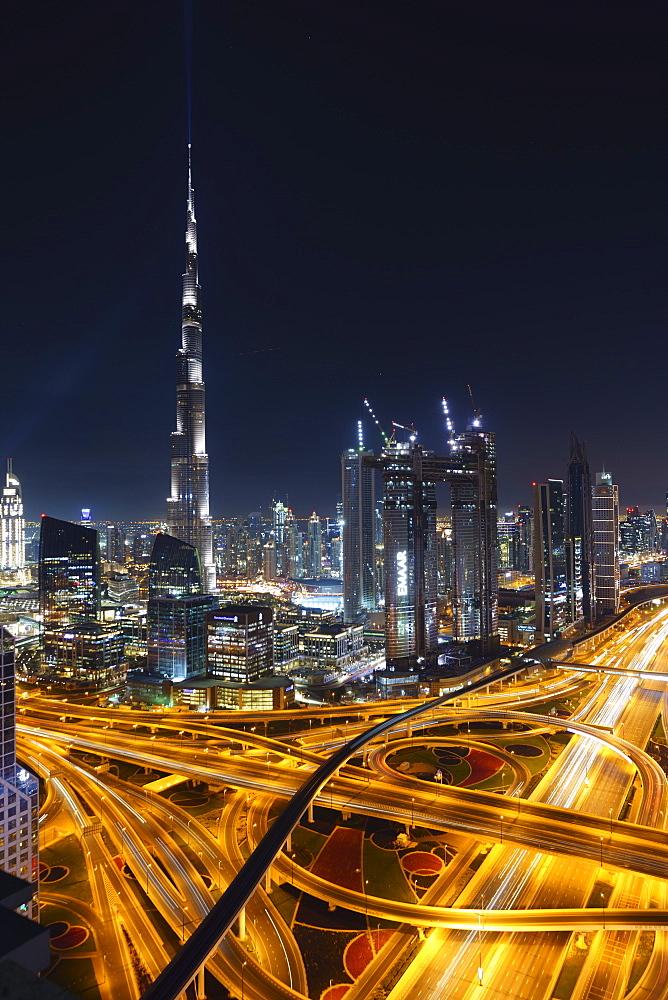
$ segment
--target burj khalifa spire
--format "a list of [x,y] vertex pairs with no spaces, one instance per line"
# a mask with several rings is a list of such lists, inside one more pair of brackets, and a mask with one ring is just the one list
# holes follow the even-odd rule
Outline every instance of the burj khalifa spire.
[[186,245],[186,268],[183,277],[182,310],[182,344],[177,355],[177,390],[176,429],[171,435],[171,496],[168,500],[168,521],[172,535],[198,548],[202,568],[204,592],[212,592],[216,587],[216,578],[211,521],[209,511],[209,472],[205,441],[205,388],[202,369],[202,333],[201,290],[198,280],[197,232],[192,181],[191,148],[189,143]]

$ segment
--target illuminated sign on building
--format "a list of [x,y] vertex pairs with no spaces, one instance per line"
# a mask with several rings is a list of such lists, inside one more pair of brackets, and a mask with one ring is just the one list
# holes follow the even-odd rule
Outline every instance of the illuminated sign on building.
[[396,556],[397,574],[397,597],[408,596],[407,552],[403,550],[397,552]]

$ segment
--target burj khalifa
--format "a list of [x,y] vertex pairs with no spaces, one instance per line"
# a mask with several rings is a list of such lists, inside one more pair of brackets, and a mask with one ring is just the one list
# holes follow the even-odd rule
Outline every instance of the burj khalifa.
[[211,520],[209,510],[209,472],[205,441],[205,388],[202,369],[202,333],[201,290],[198,280],[197,232],[192,181],[191,157],[189,144],[188,184],[186,242],[186,268],[183,278],[182,309],[182,344],[177,355],[177,390],[176,429],[171,435],[171,495],[168,499],[168,521],[172,535],[196,547],[199,552],[202,569],[204,591],[210,593],[216,589],[216,578]]

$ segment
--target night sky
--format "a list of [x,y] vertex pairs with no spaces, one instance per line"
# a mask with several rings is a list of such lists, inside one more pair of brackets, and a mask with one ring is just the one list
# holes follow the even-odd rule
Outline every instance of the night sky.
[[[564,477],[570,428],[588,443],[593,472],[604,463],[620,486],[622,503],[664,508],[666,488],[666,232],[666,15],[664,4],[458,0],[429,3],[296,0],[194,0],[193,155],[203,300],[212,515],[244,515],[287,495],[298,516],[333,513],[340,487],[340,451],[354,444],[366,394],[384,425],[414,422],[426,447],[446,451],[439,400],[446,395],[458,430],[471,416],[467,382],[498,442],[500,507],[530,502],[532,480]],[[174,0],[60,4],[39,2],[8,7],[4,64],[6,250],[0,439],[23,485],[26,512],[75,519],[84,505],[100,520],[163,516],[169,485],[169,435],[174,426],[174,356],[180,342],[180,287],[184,261],[187,117],[183,6]],[[366,441],[377,450],[381,443],[366,420]]]

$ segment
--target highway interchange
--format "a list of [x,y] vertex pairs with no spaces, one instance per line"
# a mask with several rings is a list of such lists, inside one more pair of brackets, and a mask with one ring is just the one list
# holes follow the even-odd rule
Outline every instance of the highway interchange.
[[[406,828],[424,827],[457,837],[458,853],[427,892],[410,904],[333,886],[294,862],[288,839],[230,931],[212,953],[206,968],[237,997],[261,998],[309,996],[305,964],[294,936],[270,898],[271,885],[289,882],[312,895],[375,919],[393,920],[397,928],[345,997],[371,997],[382,986],[393,1000],[401,998],[551,998],[566,956],[586,929],[591,942],[571,996],[581,1000],[623,997],[642,930],[654,932],[654,946],[643,976],[628,997],[638,1000],[668,996],[665,881],[668,877],[665,774],[644,751],[660,714],[666,719],[665,681],[623,673],[625,669],[664,672],[668,669],[668,609],[651,614],[635,613],[634,623],[587,657],[587,663],[620,669],[619,675],[575,673],[567,664],[547,673],[525,675],[452,703],[423,707],[416,718],[394,724],[394,716],[419,705],[407,701],[291,713],[292,733],[279,739],[260,734],[259,716],[247,718],[247,732],[239,731],[240,718],[104,709],[33,697],[21,698],[18,730],[21,759],[48,781],[42,819],[45,840],[50,831],[75,832],[82,845],[94,901],[77,904],[96,936],[101,997],[123,1000],[142,996],[132,952],[139,954],[148,978],[155,979],[203,920],[268,832],[271,803],[288,800],[340,748],[386,719],[390,731],[364,746],[364,767],[343,763],[317,793],[316,805],[385,818]],[[385,750],[400,747],[448,721],[473,730],[472,741],[491,741],[488,732],[475,731],[476,721],[494,719],[504,724],[520,718],[538,733],[565,729],[574,736],[527,796],[528,772],[520,760],[505,756],[510,781],[505,794],[431,784],[391,772]],[[223,788],[224,808],[217,827],[202,824],[163,795],[119,779],[106,767],[111,759]],[[558,696],[580,702],[568,721],[540,713],[540,705]],[[135,877],[129,880],[114,859],[122,858]],[[607,895],[599,908],[593,898],[602,884]]]

